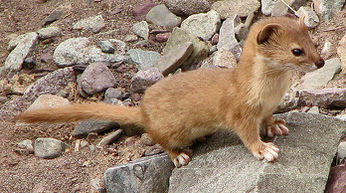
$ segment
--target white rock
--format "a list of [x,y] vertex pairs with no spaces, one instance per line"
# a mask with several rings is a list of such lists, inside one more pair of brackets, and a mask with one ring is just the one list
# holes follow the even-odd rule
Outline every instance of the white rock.
[[182,22],[181,27],[184,30],[197,37],[199,37],[206,41],[210,39],[218,30],[220,26],[221,21],[220,16],[216,11],[212,10],[206,13],[195,14],[190,16]]
[[302,6],[304,7],[300,7],[298,11],[298,14],[300,17],[304,17],[304,22],[307,27],[312,28],[316,27],[319,23],[319,19],[315,12],[309,7],[307,6]]
[[149,30],[148,23],[146,21],[143,21],[135,23],[132,27],[132,31],[140,37],[141,37],[146,40],[148,40],[149,34]]

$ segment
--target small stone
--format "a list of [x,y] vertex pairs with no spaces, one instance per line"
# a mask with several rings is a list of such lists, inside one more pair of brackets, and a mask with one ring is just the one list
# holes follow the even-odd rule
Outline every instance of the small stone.
[[245,41],[246,38],[248,33],[248,26],[242,23],[241,23],[237,26],[236,26],[234,30],[235,30],[235,33],[237,40],[241,41]]
[[102,146],[111,144],[112,143],[119,138],[122,132],[122,130],[120,129],[117,130],[109,134],[101,140],[98,144],[98,146]]
[[146,40],[148,40],[149,34],[149,30],[148,23],[146,21],[143,21],[135,23],[132,27],[132,31],[140,37],[141,37]]
[[61,35],[61,31],[60,28],[56,27],[46,27],[48,28],[43,28],[37,31],[39,38],[42,40],[50,38],[59,36]]
[[159,59],[161,55],[157,52],[152,51],[148,51],[137,49],[132,49],[127,52],[127,53],[132,61],[136,64],[139,69],[147,69],[154,66],[155,62]]
[[141,137],[141,140],[143,144],[150,146],[155,145],[155,143],[149,135],[148,133],[143,133]]
[[235,26],[237,26],[240,22],[240,18],[235,15],[234,15],[231,17],[226,19],[223,23],[220,29],[219,38],[217,46],[218,50],[222,50],[222,49],[230,51],[234,54],[237,59],[240,57],[241,49],[240,43],[238,43],[238,41],[235,36]]
[[23,68],[30,69],[32,69],[37,65],[36,60],[34,57],[29,57],[25,59],[23,64]]
[[201,38],[205,41],[209,40],[219,29],[221,21],[220,16],[216,11],[212,10],[206,13],[195,14],[190,16],[183,21],[181,25],[181,28],[186,31],[195,36]]
[[34,152],[35,156],[42,158],[49,158],[47,159],[55,158],[61,156],[65,148],[65,144],[61,141],[56,139],[50,138],[37,138],[34,143]]
[[101,47],[102,52],[109,53],[114,53],[115,51],[114,47],[113,46],[110,42],[106,40],[107,41],[100,41],[99,44],[100,49]]
[[231,51],[227,51],[227,50],[222,49],[215,52],[213,58],[213,65],[218,67],[225,68],[235,68],[237,64],[237,61],[235,57]]
[[80,29],[89,30],[95,33],[97,33],[104,27],[105,27],[104,19],[103,19],[102,15],[98,15],[98,16],[91,17],[84,19],[81,20],[77,22],[73,25],[73,29]]
[[156,25],[165,27],[172,28],[176,27],[181,24],[181,19],[182,18],[178,17],[171,12],[169,10],[165,5],[161,4],[154,7],[150,10],[146,16],[146,21],[147,21]]
[[290,111],[297,108],[298,104],[298,102],[299,98],[296,96],[296,92],[290,90],[289,92],[285,93],[285,94],[282,98],[276,111],[276,113],[281,113]]
[[17,145],[19,148],[27,150],[29,154],[30,152],[30,154],[34,153],[33,142],[31,140],[27,139],[28,140],[24,140],[18,143]]
[[270,15],[272,12],[274,8],[278,1],[281,1],[279,0],[261,0],[261,10],[264,15]]
[[115,98],[119,100],[123,100],[122,96],[123,98],[122,91],[120,89],[110,88],[108,88],[105,93],[105,97],[104,101],[107,103],[106,101],[109,101],[113,98]]
[[162,33],[156,34],[155,39],[156,41],[161,42],[166,42],[169,38],[171,34],[170,32],[165,32],[167,33]]
[[[271,16],[283,16],[287,14],[288,14],[288,7],[280,0],[275,3],[271,12]],[[292,5],[292,4],[297,0],[285,0],[285,2],[289,4],[291,7]]]
[[154,65],[154,66],[158,68],[161,73],[165,76],[177,70],[183,63],[183,62],[187,60],[192,53],[193,51],[193,44],[190,42],[186,42],[186,43],[178,45],[174,47],[166,54],[162,56],[158,59]]
[[133,92],[141,93],[145,91],[146,88],[152,85],[159,80],[163,78],[163,76],[157,68],[150,68],[146,70],[141,70],[139,71],[132,77],[131,82],[131,87],[130,87]]
[[87,134],[93,133],[97,135],[97,133],[101,133],[112,129],[116,129],[119,128],[119,124],[113,122],[105,121],[87,120],[83,121],[79,121],[77,125],[74,129],[71,135],[77,138],[83,138],[87,136],[89,135]]
[[164,0],[163,2],[167,7],[167,8],[175,14],[178,15],[185,16],[189,16],[195,14],[207,12],[210,10],[210,5],[208,1],[204,0]]
[[213,45],[217,45],[219,40],[219,34],[217,33],[215,34],[214,34],[211,40],[211,44]]
[[64,13],[64,12],[60,10],[56,10],[54,11],[42,21],[42,26],[44,26],[48,25],[61,18],[61,17]]
[[173,48],[177,45],[179,45],[188,42],[192,42],[193,46],[193,51],[189,58],[185,61],[182,65],[183,70],[185,70],[195,67],[190,64],[195,64],[204,59],[208,56],[209,50],[209,46],[198,38],[190,34],[184,30],[180,28],[175,28],[172,33],[166,44],[165,48],[163,50],[163,55],[166,55]]
[[315,106],[311,107],[308,111],[308,113],[317,114],[319,114],[319,107],[318,106]]
[[216,1],[216,2],[212,4],[211,9],[214,10],[220,14],[221,19],[225,19],[234,16],[232,15],[237,15],[241,17],[244,17],[258,10],[261,5],[257,0],[246,0],[248,1],[240,0],[225,0],[221,1]]
[[109,39],[108,41],[115,45],[115,49],[120,52],[123,53],[125,53],[128,48],[127,47],[126,43],[120,40],[116,39]]
[[89,65],[83,73],[80,79],[81,87],[87,94],[92,95],[99,92],[106,90],[107,88],[114,87],[117,83],[117,82],[114,76],[107,66],[103,63],[101,62],[97,62]]
[[100,179],[96,178],[97,179],[92,179],[90,182],[90,191],[88,192],[93,193],[106,193],[106,191],[104,187],[102,187],[102,183]]
[[48,53],[44,53],[40,55],[40,61],[44,63],[48,63],[53,60],[53,58],[52,54]]
[[332,43],[330,41],[326,40],[325,41],[324,45],[321,51],[321,54],[322,58],[327,59],[325,58],[329,58],[332,54]]
[[342,72],[346,74],[346,33],[342,39],[341,39],[339,43],[339,47],[337,49],[337,53],[340,58],[342,64],[341,65]]
[[297,12],[300,17],[304,17],[304,23],[307,27],[312,28],[316,27],[319,23],[319,19],[315,12],[310,8],[312,7],[304,6],[302,8],[301,6]]
[[6,58],[3,68],[4,70],[2,71],[8,71],[15,72],[20,70],[25,59],[29,54],[36,44],[38,40],[38,36],[36,32],[29,32],[15,39],[16,43],[14,43],[15,47]]
[[146,1],[142,4],[140,4],[134,7],[133,12],[134,17],[135,15],[136,20],[140,21],[140,20],[144,19],[145,15],[154,7],[156,6],[156,4],[152,2],[150,1],[152,0],[148,0]]
[[346,141],[341,141],[338,146],[337,157],[337,158],[339,161],[343,160],[346,156]]
[[40,95],[30,106],[27,110],[27,111],[44,108],[50,108],[62,106],[69,105],[71,104],[67,99],[59,96],[47,94],[43,94],[45,95]]
[[124,39],[125,42],[133,42],[138,40],[138,37],[135,35],[126,35]]

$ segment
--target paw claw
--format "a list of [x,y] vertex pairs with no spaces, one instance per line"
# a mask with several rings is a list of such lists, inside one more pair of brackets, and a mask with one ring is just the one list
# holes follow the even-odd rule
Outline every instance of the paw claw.
[[268,137],[274,137],[275,135],[277,136],[288,135],[289,131],[289,130],[285,125],[285,121],[280,119],[276,120],[272,125],[267,126],[265,130],[267,131],[265,132]]
[[183,152],[184,153],[180,153],[173,161],[174,165],[178,168],[182,167],[180,166],[184,166],[186,165],[191,161],[191,157],[187,154]]
[[278,148],[272,143],[263,143],[261,148],[258,153],[252,153],[260,160],[266,159],[265,160],[270,162],[274,161],[278,158],[279,148]]

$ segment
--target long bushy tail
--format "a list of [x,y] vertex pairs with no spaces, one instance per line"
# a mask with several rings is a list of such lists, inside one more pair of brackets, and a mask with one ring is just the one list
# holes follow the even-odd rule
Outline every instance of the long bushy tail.
[[105,120],[117,122],[120,124],[133,124],[141,126],[144,126],[142,122],[142,115],[141,111],[139,107],[128,107],[120,106],[98,103],[92,103],[88,104],[81,104],[69,105],[56,108],[47,108],[37,109],[29,111],[24,112],[15,118],[16,120],[25,122],[29,123],[44,122],[56,123],[61,122],[72,122],[76,121],[89,119],[100,120]]

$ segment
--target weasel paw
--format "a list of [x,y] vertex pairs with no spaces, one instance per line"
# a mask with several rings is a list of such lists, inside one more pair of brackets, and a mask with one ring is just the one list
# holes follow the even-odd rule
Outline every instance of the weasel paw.
[[289,130],[285,125],[285,121],[281,119],[276,119],[274,123],[275,124],[267,126],[265,130],[265,134],[269,137],[274,137],[275,135],[280,136],[284,135],[288,135],[289,131]]
[[191,161],[191,157],[187,154],[183,152],[179,154],[173,161],[174,165],[178,168],[182,167],[180,166],[184,166],[186,165]]
[[274,161],[278,158],[279,148],[278,148],[272,143],[263,143],[261,149],[260,148],[259,152],[253,152],[253,153],[259,160],[263,160],[264,159],[270,162]]

